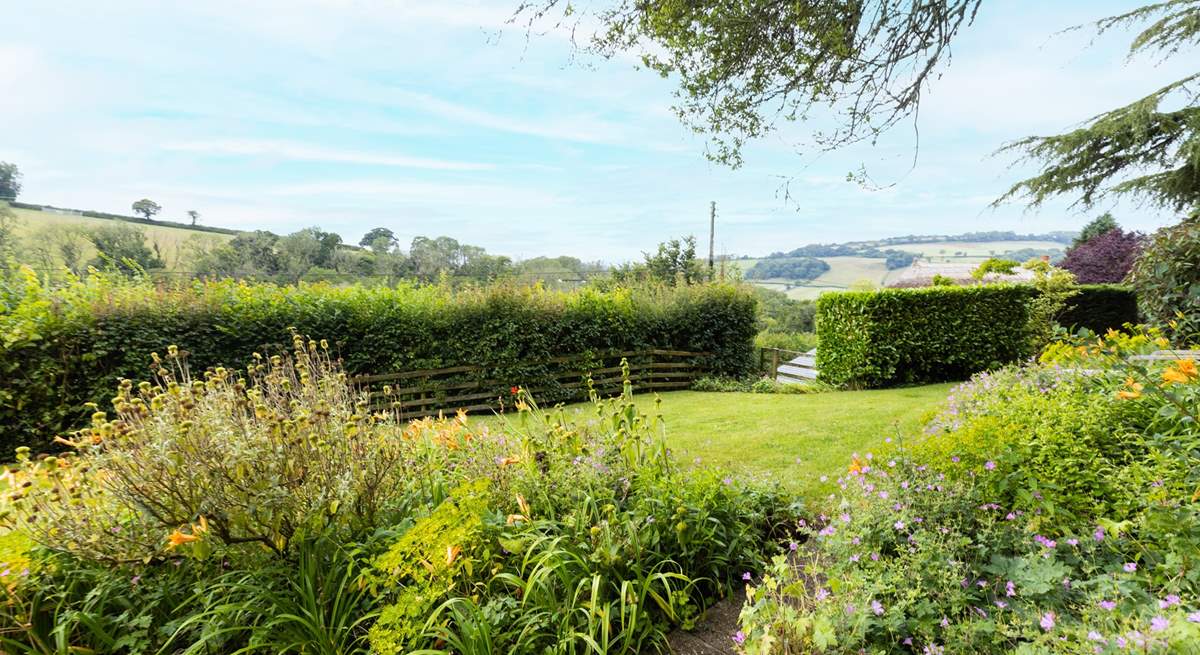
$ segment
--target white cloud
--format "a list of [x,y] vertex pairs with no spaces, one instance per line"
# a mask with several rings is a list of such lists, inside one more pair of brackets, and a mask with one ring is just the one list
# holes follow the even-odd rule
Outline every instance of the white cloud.
[[221,140],[181,141],[162,145],[163,150],[195,153],[257,157],[265,157],[288,160],[311,161],[450,171],[477,171],[494,169],[494,164],[454,161],[397,155],[392,155],[330,148],[286,141],[250,139],[225,139]]
[[565,207],[571,201],[560,195],[543,189],[473,182],[459,183],[443,183],[423,181],[373,179],[352,180],[278,185],[267,188],[264,193],[271,196],[288,197],[336,197],[344,204],[378,204],[378,196],[385,196],[388,203],[421,204],[430,206],[477,207],[485,206],[503,207],[514,211]]
[[627,126],[607,121],[597,116],[569,116],[565,118],[525,119],[509,114],[503,114],[445,100],[429,94],[409,91],[395,91],[395,97],[411,108],[420,109],[458,122],[489,129],[549,139],[589,143],[616,143],[626,140]]

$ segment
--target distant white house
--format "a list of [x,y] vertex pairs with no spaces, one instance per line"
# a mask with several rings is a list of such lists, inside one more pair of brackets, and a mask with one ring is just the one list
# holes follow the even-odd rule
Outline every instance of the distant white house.
[[[935,275],[948,278],[958,284],[973,284],[979,282],[971,275],[980,263],[931,263],[916,261],[909,267],[901,271],[886,283],[888,288],[910,288],[932,286]],[[1034,277],[1033,271],[1018,266],[1011,274],[990,273],[984,276],[983,283],[1005,282],[1031,282]]]

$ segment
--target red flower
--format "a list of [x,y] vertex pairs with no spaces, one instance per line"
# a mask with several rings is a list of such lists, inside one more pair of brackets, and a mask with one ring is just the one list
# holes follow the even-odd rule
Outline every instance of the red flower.
[[511,386],[510,393],[513,395],[517,395],[519,391],[519,387],[515,386]]

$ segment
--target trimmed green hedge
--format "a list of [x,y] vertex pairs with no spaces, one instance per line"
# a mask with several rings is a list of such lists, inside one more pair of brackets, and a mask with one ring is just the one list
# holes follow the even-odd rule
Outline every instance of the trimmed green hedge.
[[823,382],[860,387],[875,387],[909,383],[925,383],[965,379],[976,372],[1029,356],[1028,301],[1036,292],[1031,286],[1005,285],[977,286],[827,293],[818,298],[816,319],[819,344],[816,364]]
[[1118,285],[1095,284],[1097,285],[1080,285],[1078,294],[1067,302],[1067,307],[1055,318],[1059,324],[1072,329],[1086,328],[1098,334],[1102,334],[1110,329],[1119,329],[1126,323],[1136,324],[1140,323],[1136,293],[1131,288]]
[[149,379],[150,354],[173,343],[188,352],[192,370],[218,365],[241,367],[255,351],[277,352],[290,345],[289,327],[311,337],[329,339],[351,374],[383,373],[481,363],[504,385],[528,385],[553,372],[547,359],[566,354],[654,348],[682,349],[712,353],[699,364],[709,375],[740,376],[751,371],[756,305],[755,296],[744,288],[728,285],[562,293],[511,286],[461,290],[403,285],[396,288],[252,285],[228,281],[157,287],[97,275],[63,289],[47,291],[30,278],[24,287],[0,290],[0,453],[22,444],[43,449],[55,435],[79,425],[88,414],[83,403],[95,402],[104,410],[120,378]]

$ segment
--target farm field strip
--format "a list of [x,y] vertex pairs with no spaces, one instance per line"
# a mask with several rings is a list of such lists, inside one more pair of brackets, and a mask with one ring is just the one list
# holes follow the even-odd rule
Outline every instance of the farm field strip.
[[[180,270],[186,267],[186,245],[190,243],[212,243],[230,241],[231,235],[155,225],[149,225],[125,221],[18,208],[10,208],[16,216],[15,230],[17,237],[25,243],[43,241],[45,235],[51,231],[73,229],[81,231],[107,227],[128,226],[141,230],[145,233],[148,245],[152,248],[157,245],[170,270]],[[88,243],[83,251],[83,260],[87,261],[95,256],[95,249]],[[61,265],[61,258],[55,255],[55,265]]]

